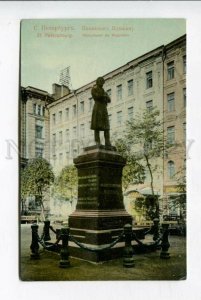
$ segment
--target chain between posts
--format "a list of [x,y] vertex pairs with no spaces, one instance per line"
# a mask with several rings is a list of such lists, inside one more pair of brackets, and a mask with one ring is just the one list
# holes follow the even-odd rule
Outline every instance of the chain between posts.
[[[39,258],[39,242],[45,250],[49,250],[55,246],[57,246],[62,239],[61,259],[60,263],[60,267],[66,267],[70,265],[68,258],[69,255],[68,250],[68,241],[71,241],[78,245],[81,248],[93,252],[99,252],[104,250],[109,249],[116,245],[120,240],[124,239],[125,245],[123,252],[123,265],[126,267],[134,267],[134,260],[133,255],[134,253],[132,244],[132,240],[137,241],[138,245],[146,249],[151,248],[160,249],[156,247],[159,246],[162,250],[159,258],[170,258],[168,251],[170,245],[168,240],[169,230],[168,231],[169,224],[162,224],[163,232],[160,237],[158,225],[157,228],[157,234],[155,234],[154,242],[147,244],[141,242],[133,231],[131,223],[124,226],[124,230],[112,243],[94,248],[90,247],[85,244],[78,242],[73,236],[69,234],[69,228],[65,227],[60,230],[55,231],[48,221],[48,225],[45,224],[43,232],[40,238],[38,232],[38,225],[34,224],[31,226],[32,230],[32,242],[30,248],[32,252],[31,254],[31,258]],[[46,245],[44,237],[49,235],[48,229],[51,229],[57,236],[56,242],[50,245]],[[161,240],[161,244],[159,244]]]
[[82,243],[78,242],[73,236],[69,235],[69,240],[74,242],[76,244],[83,249],[93,252],[98,252],[104,250],[109,249],[111,248],[121,240],[124,235],[124,233],[122,232],[117,239],[116,239],[110,244],[105,246],[101,246],[98,248],[94,248],[87,246]]
[[158,245],[159,243],[162,239],[162,237],[160,237],[154,242],[150,244],[145,244],[142,242],[137,238],[135,233],[133,233],[132,238],[133,236],[133,240],[134,240],[141,246],[147,247],[152,246]]

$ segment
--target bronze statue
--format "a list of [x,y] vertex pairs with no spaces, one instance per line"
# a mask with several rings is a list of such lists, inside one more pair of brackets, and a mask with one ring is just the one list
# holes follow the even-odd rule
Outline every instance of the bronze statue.
[[105,145],[106,146],[111,146],[110,139],[110,134],[109,129],[110,131],[109,119],[107,109],[107,104],[111,102],[111,100],[108,94],[104,91],[103,86],[105,82],[104,78],[103,77],[99,77],[96,81],[96,85],[94,85],[91,91],[92,96],[95,102],[93,109],[91,123],[91,129],[94,130],[94,134],[96,145],[100,145],[100,131],[104,131]]

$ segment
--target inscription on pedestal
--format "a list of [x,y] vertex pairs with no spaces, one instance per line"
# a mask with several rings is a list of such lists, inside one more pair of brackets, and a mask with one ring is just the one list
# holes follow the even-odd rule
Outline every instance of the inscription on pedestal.
[[[125,164],[125,159],[115,152],[107,151],[104,149],[96,149],[90,153],[86,153],[78,157],[74,161],[78,171],[78,201],[75,212],[69,217],[69,225],[73,233],[78,230],[80,238],[82,238],[86,244],[99,245],[110,243],[117,231],[120,232],[123,230],[123,226],[128,223],[132,225],[132,218],[126,211],[123,204],[122,183],[122,170]],[[77,246],[72,248],[73,255],[94,261],[100,260],[100,261],[114,258],[110,248],[107,253],[93,253],[94,257],[80,250],[79,254]],[[109,233],[105,234],[106,229]]]

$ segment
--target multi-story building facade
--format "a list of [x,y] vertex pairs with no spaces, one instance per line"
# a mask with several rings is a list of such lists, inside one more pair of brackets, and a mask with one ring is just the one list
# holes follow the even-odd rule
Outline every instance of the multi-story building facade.
[[[20,92],[20,136],[19,140],[20,150],[21,168],[25,167],[29,159],[39,157],[43,157],[49,161],[50,158],[49,153],[49,113],[47,109],[47,104],[54,100],[53,99],[52,96],[45,91],[34,88],[30,86],[26,88],[22,87]],[[36,197],[28,197],[26,201],[22,201],[22,213],[28,211],[34,213],[39,213],[40,207]]]
[[[124,129],[126,121],[132,118],[145,109],[151,109],[152,106],[157,106],[161,112],[163,108],[162,97],[163,99],[163,68],[162,59],[163,47],[160,47],[133,61],[109,73],[104,76],[105,82],[104,88],[111,97],[111,102],[108,106],[108,112],[110,121],[111,133],[112,139],[116,133],[120,136]],[[91,117],[93,105],[93,100],[91,94],[91,89],[95,82],[94,81],[63,97],[52,103],[48,106],[50,114],[50,140],[51,150],[50,161],[58,173],[64,165],[72,163],[74,157],[81,153],[84,147],[94,143],[93,132],[90,128]]]
[[45,91],[35,88],[31,87],[23,88],[22,86],[21,90],[20,113],[21,113],[20,120],[20,128],[21,132],[20,137],[20,153],[21,159],[25,161],[37,157],[43,157],[48,160],[50,159],[49,154],[49,113],[47,109],[47,104],[53,101],[53,97]]
[[164,80],[164,84],[163,86],[164,92],[163,96],[164,108],[163,116],[164,120],[164,130],[167,141],[171,146],[163,161],[164,165],[163,170],[163,179],[164,185],[163,184],[164,213],[167,206],[166,214],[174,213],[175,210],[174,205],[170,205],[172,200],[179,196],[179,192],[178,185],[184,184],[186,157],[186,40],[184,36],[169,44],[165,47]]
[[[177,182],[174,175],[184,166],[185,154],[185,124],[186,82],[185,84],[186,70],[186,36],[183,36],[167,45],[163,45],[135,59],[103,76],[105,80],[104,88],[111,97],[111,102],[108,106],[108,111],[111,130],[111,139],[120,137],[125,129],[126,121],[131,119],[145,110],[150,110],[156,106],[160,112],[160,117],[164,125],[164,138],[170,143],[174,143],[174,147],[171,147],[167,156],[163,159],[161,158],[157,160],[158,168],[154,175],[155,190],[164,200],[163,207],[166,208],[169,195],[177,192]],[[55,174],[59,174],[62,168],[73,163],[73,158],[82,153],[84,147],[94,144],[93,132],[90,128],[93,100],[91,94],[92,87],[95,83],[95,78],[94,81],[71,92],[67,87],[56,84],[53,85],[53,98],[48,95],[44,95],[51,100],[47,107],[48,118],[43,121],[47,129],[47,141],[47,151],[43,151],[43,156],[48,158],[53,167]],[[30,125],[28,130],[36,129],[37,124],[38,120],[29,112],[29,118],[35,119],[35,125]],[[37,154],[36,147],[36,143],[35,145],[26,157],[29,158]],[[148,189],[150,185],[148,176],[144,184],[140,189]],[[26,139],[28,132],[27,130],[25,135],[22,128],[22,140]],[[29,109],[33,111],[33,107],[34,103],[32,99],[32,104],[29,104]],[[133,186],[130,190],[137,190],[137,187]]]

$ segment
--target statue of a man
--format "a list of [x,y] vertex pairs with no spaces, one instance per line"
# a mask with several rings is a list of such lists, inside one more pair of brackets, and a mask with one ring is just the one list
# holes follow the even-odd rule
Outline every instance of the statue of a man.
[[111,146],[110,139],[110,135],[109,130],[110,130],[108,113],[107,110],[107,104],[112,101],[111,100],[108,94],[104,91],[103,86],[105,82],[104,78],[103,77],[99,77],[96,81],[96,85],[94,85],[91,91],[92,96],[95,102],[93,109],[91,123],[91,129],[94,130],[94,134],[96,145],[100,145],[100,131],[104,131],[105,145],[107,146]]

